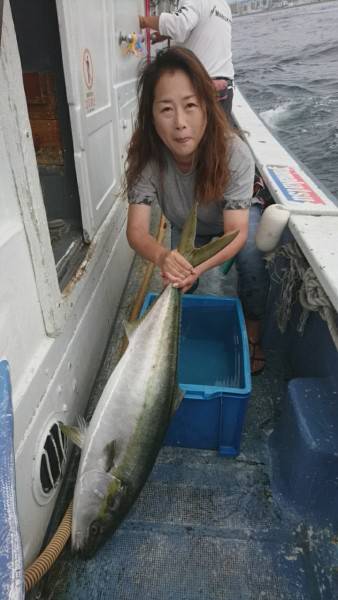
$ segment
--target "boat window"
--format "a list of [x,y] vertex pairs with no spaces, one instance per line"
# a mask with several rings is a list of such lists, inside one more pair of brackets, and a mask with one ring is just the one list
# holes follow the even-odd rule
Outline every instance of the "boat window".
[[39,175],[53,251],[60,287],[64,288],[83,259],[86,251],[86,246],[83,235],[79,195],[75,169],[71,128],[65,85],[55,0],[37,0],[31,3],[24,0],[11,0],[11,5],[23,72],[23,80]]

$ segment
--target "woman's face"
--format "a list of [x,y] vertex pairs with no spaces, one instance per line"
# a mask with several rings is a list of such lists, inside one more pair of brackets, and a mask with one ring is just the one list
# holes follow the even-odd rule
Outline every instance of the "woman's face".
[[205,108],[198,99],[194,88],[189,78],[183,71],[179,71],[167,72],[162,75],[156,85],[153,106],[153,113],[154,125],[158,135],[170,151],[179,166],[187,168],[192,166],[195,153],[204,134],[207,121]]

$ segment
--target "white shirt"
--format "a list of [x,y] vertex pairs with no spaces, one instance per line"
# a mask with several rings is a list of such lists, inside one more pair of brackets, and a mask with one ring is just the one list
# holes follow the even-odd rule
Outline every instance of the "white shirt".
[[227,77],[232,79],[234,75],[234,70],[232,62],[231,35],[232,17],[230,8],[225,0],[180,0],[178,10],[173,13],[162,13],[159,18],[159,30],[161,34],[169,37],[175,42],[194,52],[206,69],[211,77]]

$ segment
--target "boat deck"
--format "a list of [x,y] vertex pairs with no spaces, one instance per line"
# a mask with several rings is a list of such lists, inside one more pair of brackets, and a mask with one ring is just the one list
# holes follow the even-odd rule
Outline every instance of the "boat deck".
[[[69,546],[41,584],[30,597],[60,600],[130,600],[143,598],[149,600],[314,600],[338,597],[333,588],[337,582],[335,571],[331,567],[335,546],[329,531],[316,531],[298,515],[276,501],[272,494],[268,438],[279,412],[286,385],[286,376],[277,355],[269,353],[265,372],[253,379],[253,391],[249,403],[239,456],[233,459],[223,458],[213,451],[163,447],[142,493],[124,523],[91,560],[84,560],[72,555]],[[93,407],[100,395],[109,374],[116,363],[123,334],[121,322],[129,313],[144,266],[136,258],[102,369],[92,396]],[[225,280],[216,270],[203,280],[197,293],[231,293],[233,282],[229,277]],[[159,289],[158,276],[154,276],[149,289]],[[70,488],[74,480],[74,473],[68,480]]]

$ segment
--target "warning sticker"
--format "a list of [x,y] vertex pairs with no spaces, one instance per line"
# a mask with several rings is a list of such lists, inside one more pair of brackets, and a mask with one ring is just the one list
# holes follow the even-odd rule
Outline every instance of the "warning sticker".
[[275,183],[288,201],[295,203],[309,203],[317,205],[322,205],[333,206],[331,200],[314,185],[310,178],[307,178],[304,173],[300,173],[293,167],[285,166],[287,167],[267,167],[267,171]]
[[92,59],[90,51],[86,48],[83,52],[82,59],[82,67],[83,77],[86,89],[85,94],[85,109],[87,113],[92,112],[95,108],[96,103],[95,94],[93,89],[94,77],[94,71]]
[[83,75],[86,87],[89,89],[91,89],[93,85],[94,76],[93,65],[91,55],[89,50],[88,49],[84,49],[83,54]]

